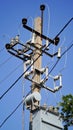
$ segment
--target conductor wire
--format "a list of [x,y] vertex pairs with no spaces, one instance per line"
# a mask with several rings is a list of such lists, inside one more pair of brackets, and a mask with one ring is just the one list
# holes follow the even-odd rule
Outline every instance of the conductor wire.
[[0,64],[0,68],[4,65],[10,60],[12,60],[10,59],[14,56],[11,56],[8,58]]
[[39,57],[40,57],[42,53],[33,61],[33,64],[32,62],[28,68],[27,68],[25,72],[24,72],[19,76],[17,80],[15,80],[15,81],[5,92],[1,95],[0,100],[10,91],[13,87],[21,78],[30,68],[34,63],[35,62],[36,62]]
[[[11,113],[7,116],[1,124],[0,127],[1,128],[6,122],[16,111],[21,105],[23,102],[23,100],[22,100]],[[31,89],[25,97],[24,100],[25,100],[27,96],[31,93]]]
[[7,75],[4,77],[5,78],[1,80],[0,83],[1,84],[11,76],[18,68],[19,67],[23,64],[22,63],[20,64]]
[[65,25],[55,37],[58,37],[64,30],[72,21],[73,20],[73,16]]

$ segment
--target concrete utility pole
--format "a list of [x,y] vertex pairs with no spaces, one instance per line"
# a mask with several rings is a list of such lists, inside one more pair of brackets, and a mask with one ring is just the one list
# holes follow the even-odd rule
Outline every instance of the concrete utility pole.
[[[41,37],[38,36],[35,34],[33,33],[34,36],[34,46],[35,46],[35,48],[33,52],[33,62],[34,60],[37,59],[36,62],[33,64],[34,72],[33,72],[33,79],[35,82],[40,83],[40,80],[41,80],[41,75],[40,72],[38,70],[40,70],[41,69],[41,63],[42,63],[41,59],[43,58],[41,57],[42,51],[41,51],[41,47],[42,47],[42,40],[41,40]],[[41,34],[41,18],[39,17],[35,19],[34,29]],[[32,86],[34,88],[33,91],[38,91],[39,92],[40,91],[40,88],[38,86],[37,87],[35,83],[32,83]],[[39,58],[38,57],[39,57]],[[38,59],[37,58],[38,58]]]
[[[38,83],[40,83],[41,77],[41,75],[39,71],[37,71],[41,69],[42,57],[41,56],[42,52],[41,49],[42,45],[42,41],[41,37],[37,36],[34,32],[32,38],[33,41],[31,41],[35,43],[33,43],[35,47],[35,48],[33,52],[33,58],[32,56],[34,64],[33,65],[33,80],[35,81],[34,83],[33,81],[32,84],[32,93],[35,92],[40,92],[40,88],[36,85],[38,84],[35,84],[35,82]],[[41,24],[41,18],[39,17],[37,17],[34,22],[34,29],[41,34],[41,27],[42,29]],[[30,111],[30,128],[28,129],[32,130],[32,114]],[[39,105],[39,102],[36,102],[36,105]],[[34,63],[35,59],[37,59],[36,62],[35,61]],[[33,109],[35,108],[30,108]]]

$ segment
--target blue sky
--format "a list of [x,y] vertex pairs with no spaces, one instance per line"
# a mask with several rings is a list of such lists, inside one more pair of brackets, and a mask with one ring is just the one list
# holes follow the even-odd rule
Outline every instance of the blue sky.
[[[0,97],[10,86],[23,72],[23,62],[19,59],[14,57],[7,52],[5,48],[5,44],[10,42],[10,39],[14,37],[19,34],[20,36],[20,40],[25,43],[25,42],[31,38],[31,33],[30,33],[22,27],[22,18],[24,18],[24,17],[28,19],[28,25],[32,27],[33,27],[34,19],[38,16],[40,16],[40,5],[43,4],[46,6],[44,14],[44,22],[43,33],[53,39],[61,29],[73,16],[73,0],[36,0],[38,1],[30,0],[0,0]],[[44,90],[43,89],[41,93],[42,95],[42,99],[41,103],[43,104],[45,102],[49,105],[56,105],[56,103],[60,101],[62,95],[71,94],[73,94],[73,57],[72,59],[73,52],[73,48],[71,48],[63,57],[59,62],[58,64],[52,72],[51,74],[53,75],[57,75],[61,72],[63,80],[63,87],[60,91],[55,94],[53,94]],[[30,88],[31,83],[26,80],[22,78],[3,98],[0,102],[0,124],[7,117],[20,102],[22,99],[23,87],[26,95]],[[52,46],[50,47],[51,51],[51,52],[55,52],[61,45],[63,53],[72,43],[73,45],[73,20],[69,25],[63,32],[60,36],[60,42],[58,46],[56,47]],[[22,104],[17,111],[12,115],[2,127],[1,130],[18,129],[18,130],[22,129],[22,117]],[[50,70],[53,66],[57,58],[53,58],[52,60],[45,55],[44,54],[42,61],[42,66],[44,66],[48,65]],[[28,129],[29,122],[28,121],[29,117],[29,113],[27,110],[25,113],[25,119],[24,124],[25,122],[25,130]],[[47,85],[53,88],[53,82],[50,78],[45,85]],[[71,126],[69,130],[73,129]],[[46,57],[46,61],[45,58],[45,56]]]

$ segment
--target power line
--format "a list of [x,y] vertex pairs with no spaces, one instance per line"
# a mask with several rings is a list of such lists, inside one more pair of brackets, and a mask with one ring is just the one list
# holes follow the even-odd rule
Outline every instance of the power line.
[[64,30],[72,21],[73,20],[73,16],[65,25],[55,37],[58,37]]
[[[53,67],[50,71],[49,74],[51,73],[56,66],[59,61],[64,55],[64,54],[70,50],[73,46],[73,44],[71,44],[62,54],[60,59],[58,59]],[[6,119],[5,117],[5,119],[0,126],[1,128],[4,124],[15,112],[23,102],[23,99],[18,105],[12,112],[9,116],[8,115]],[[31,91],[27,94],[28,95]],[[27,71],[26,69],[25,73]],[[26,95],[25,99],[27,97]],[[73,41],[72,40],[72,42],[73,42]]]
[[20,67],[22,63],[20,64],[7,75],[4,77],[5,78],[1,80],[0,83],[1,84],[11,76],[18,68],[19,67]]
[[0,67],[4,67],[2,66],[4,65],[13,57],[11,56],[8,58],[0,64]]
[[[70,50],[73,46],[73,44],[71,44],[62,54],[60,58],[59,59],[58,58],[56,62],[50,71],[47,76],[49,76],[49,75],[54,69],[58,63],[60,59],[64,56],[64,54]],[[46,79],[45,77],[44,81]],[[71,43],[73,42],[72,40]]]
[[[12,112],[11,114],[6,117],[0,126],[1,128],[5,123],[16,111],[23,102],[23,99]],[[34,64],[31,64],[23,74],[13,83],[10,87],[0,98],[1,99],[5,96],[8,91],[15,85],[18,81],[26,72],[27,70],[28,72],[29,68]],[[73,46],[73,44],[71,44],[62,54],[60,59],[58,59],[53,67],[50,71],[49,74],[51,73],[56,66],[59,61],[64,55],[64,54],[70,50]],[[34,62],[41,56],[39,55],[35,60]],[[32,91],[30,91],[27,95],[31,92]],[[27,97],[26,95],[25,99]],[[72,42],[73,42],[73,41],[72,40]]]
[[25,71],[19,76],[17,80],[15,80],[15,81],[5,92],[1,95],[0,100],[10,91],[13,87],[21,78],[30,68],[37,60],[41,55],[41,53],[34,61],[34,62],[30,64],[30,66],[25,70],[27,71]]
[[[0,100],[9,92],[7,91],[11,91],[9,90],[13,88],[13,87],[21,78],[30,68],[34,63],[35,61],[36,63],[36,60],[40,57],[41,53],[34,61],[26,70],[25,72],[21,74],[15,82],[4,92],[0,98]],[[69,49],[67,49],[62,53],[61,58],[58,59],[50,71],[47,76],[51,73],[58,63],[60,59],[61,59],[64,54],[72,48],[73,44],[72,45],[67,48]],[[73,42],[73,41],[72,40],[72,42]],[[44,78],[44,80],[45,80],[45,79]]]
[[0,127],[1,128],[5,123],[16,111],[20,106],[22,104],[22,100],[17,106],[11,113],[11,114],[7,116],[1,124]]
[[[1,128],[6,122],[16,111],[21,105],[23,102],[23,100],[22,100],[11,113],[7,116],[1,124],[0,127]],[[31,89],[25,97],[24,99],[25,101],[25,98],[31,93]]]

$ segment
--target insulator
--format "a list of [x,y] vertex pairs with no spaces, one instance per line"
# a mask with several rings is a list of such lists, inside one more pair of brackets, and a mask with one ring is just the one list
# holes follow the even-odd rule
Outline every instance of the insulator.
[[18,34],[15,38],[15,41],[18,42],[19,42],[19,36]]
[[22,55],[22,50],[20,49],[18,49],[18,55]]
[[23,75],[26,77],[30,75],[30,71],[28,71]]
[[54,77],[54,80],[58,80],[59,78],[58,74],[57,76]]
[[49,71],[47,66],[46,68],[46,79],[48,79],[49,75]]
[[29,59],[30,57],[30,55],[25,53],[24,52],[24,56],[28,57]]
[[35,33],[33,33],[31,43],[35,43]]
[[28,60],[25,62],[26,65],[30,65],[31,61],[32,60]]
[[55,86],[54,90],[57,91],[59,90],[59,86]]
[[44,83],[44,79],[41,79],[40,82],[40,84],[43,84]]
[[48,44],[49,46],[49,41],[47,39],[46,41],[46,49],[49,50]]
[[17,43],[15,40],[15,38],[12,38],[10,43],[11,47],[15,46]]
[[58,53],[57,57],[60,58],[61,56],[61,48],[58,48]]
[[44,73],[46,69],[45,68],[41,68],[40,71],[42,73]]
[[12,38],[10,44],[13,45],[15,44],[15,40],[16,39]]
[[60,74],[60,86],[62,86],[62,76]]
[[31,65],[32,63],[31,67],[31,71],[35,70],[34,69],[33,62],[33,60],[31,60]]

